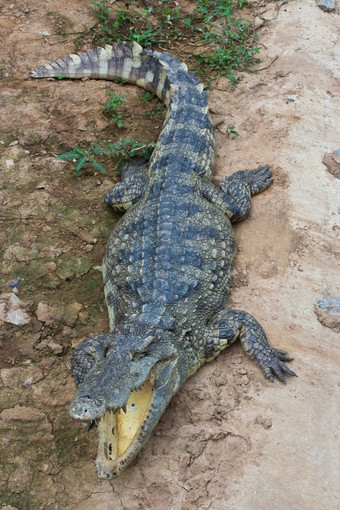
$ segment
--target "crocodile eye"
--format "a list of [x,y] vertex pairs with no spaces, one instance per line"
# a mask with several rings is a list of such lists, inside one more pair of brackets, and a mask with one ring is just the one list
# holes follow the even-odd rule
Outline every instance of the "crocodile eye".
[[147,353],[146,352],[136,351],[132,351],[129,355],[130,360],[134,362],[138,361],[145,357]]

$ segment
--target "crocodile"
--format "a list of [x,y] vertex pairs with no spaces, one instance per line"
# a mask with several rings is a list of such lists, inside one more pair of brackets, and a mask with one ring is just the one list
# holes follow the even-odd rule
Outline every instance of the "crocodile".
[[190,376],[206,362],[213,360],[227,347],[239,339],[244,350],[259,366],[270,381],[276,377],[285,383],[285,374],[296,375],[285,363],[292,360],[285,351],[270,346],[262,326],[248,312],[226,308],[235,248],[232,223],[245,219],[250,213],[251,197],[267,189],[273,182],[272,172],[267,165],[251,170],[238,171],[221,181],[218,189],[212,182],[214,163],[214,131],[209,115],[207,97],[199,78],[177,59],[168,54],[141,48],[138,44],[121,43],[66,56],[32,71],[33,78],[57,77],[114,80],[119,78],[148,90],[159,97],[167,107],[166,118],[149,164],[142,160],[130,163],[124,168],[121,181],[110,190],[104,201],[113,209],[126,211],[115,227],[108,242],[103,264],[104,287],[110,322],[110,331],[91,335],[77,346],[72,355],[71,366],[77,385],[76,397],[70,406],[71,417],[97,424],[99,436],[96,464],[99,478],[115,478],[129,465],[145,444],[173,396]]

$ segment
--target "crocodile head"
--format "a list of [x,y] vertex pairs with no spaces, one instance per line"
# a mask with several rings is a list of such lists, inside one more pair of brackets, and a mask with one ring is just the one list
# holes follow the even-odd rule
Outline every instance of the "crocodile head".
[[78,389],[76,397],[70,407],[70,414],[75,418],[90,421],[95,420],[98,426],[99,436],[97,463],[98,475],[103,478],[116,477],[135,457],[146,442],[170,400],[180,386],[177,351],[173,344],[171,333],[165,330],[147,327],[143,325],[129,325],[116,328],[114,334],[114,339],[102,360],[96,363]]

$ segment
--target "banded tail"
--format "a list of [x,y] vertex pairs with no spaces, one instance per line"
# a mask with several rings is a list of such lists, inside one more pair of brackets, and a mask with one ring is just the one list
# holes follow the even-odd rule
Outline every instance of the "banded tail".
[[212,179],[214,154],[214,135],[208,112],[207,98],[199,79],[194,73],[189,71],[185,63],[181,63],[177,58],[173,58],[169,53],[161,53],[142,48],[136,42],[131,45],[123,43],[96,49],[63,57],[43,66],[37,68],[30,74],[34,78],[62,77],[74,79],[90,78],[95,79],[114,80],[119,78],[145,89],[157,95],[165,104],[168,110],[165,123],[156,148],[153,155],[151,163],[160,156],[159,151],[162,144],[164,156],[164,145],[169,143],[168,136],[169,132],[180,131],[173,141],[172,148],[177,152],[187,152],[188,145],[196,145],[197,163],[193,160],[192,164],[198,166],[196,172],[208,179]]
[[168,53],[160,53],[145,49],[136,43],[131,46],[127,43],[108,45],[104,48],[100,47],[94,50],[89,50],[85,53],[73,54],[61,58],[35,69],[31,74],[32,78],[61,77],[79,79],[87,77],[95,79],[115,80],[119,78],[150,91],[156,95],[167,105],[171,97],[171,85],[187,85],[195,87],[199,92],[203,92],[203,87],[200,83],[200,79],[190,72],[185,64],[174,58]]

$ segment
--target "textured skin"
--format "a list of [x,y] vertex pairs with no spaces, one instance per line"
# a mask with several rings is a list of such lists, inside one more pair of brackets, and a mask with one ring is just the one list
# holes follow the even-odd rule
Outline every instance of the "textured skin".
[[118,475],[136,455],[146,441],[175,392],[205,362],[211,360],[238,338],[244,349],[258,364],[268,379],[273,380],[274,374],[285,383],[284,373],[295,375],[283,362],[292,360],[284,352],[269,346],[263,329],[252,316],[243,311],[226,309],[235,244],[231,222],[239,221],[249,216],[252,196],[266,189],[274,181],[268,166],[249,171],[239,171],[222,181],[219,189],[212,185],[214,146],[213,128],[208,114],[207,99],[199,80],[171,55],[142,50],[139,46],[117,45],[104,49],[90,50],[86,55],[66,57],[33,72],[34,77],[56,76],[61,73],[68,77],[79,78],[89,76],[96,78],[113,79],[119,76],[157,94],[168,105],[167,117],[149,165],[142,162],[132,163],[125,168],[121,181],[107,194],[106,201],[112,208],[127,211],[117,225],[109,240],[103,265],[106,300],[109,312],[111,333],[93,335],[81,343],[72,355],[72,370],[78,385],[77,395],[70,408],[71,416],[85,420],[100,418],[107,409],[119,409],[125,406],[132,390],[140,387],[151,373],[155,380],[153,404],[142,431],[130,453],[114,465],[104,466],[98,461],[99,475],[106,477]]

